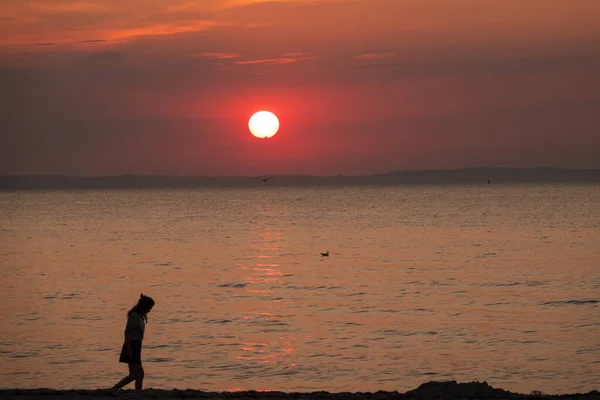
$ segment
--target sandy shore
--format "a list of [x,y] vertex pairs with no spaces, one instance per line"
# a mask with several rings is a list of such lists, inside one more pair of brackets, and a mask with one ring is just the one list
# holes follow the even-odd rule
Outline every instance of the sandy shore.
[[340,400],[344,399],[357,400],[386,400],[449,399],[541,399],[559,399],[600,400],[600,393],[596,390],[588,393],[559,395],[553,395],[536,392],[529,394],[520,394],[493,387],[484,382],[458,383],[454,381],[447,382],[430,382],[423,384],[416,389],[404,393],[380,391],[376,392],[336,393],[322,392],[300,393],[270,392],[245,391],[233,392],[209,392],[189,389],[185,390],[174,389],[170,390],[146,389],[141,392],[130,390],[115,391],[111,390],[63,390],[41,389],[8,389],[0,390],[0,397],[9,399],[30,400],[76,399],[87,400],[99,400],[112,398],[185,399],[246,400],[303,400]]

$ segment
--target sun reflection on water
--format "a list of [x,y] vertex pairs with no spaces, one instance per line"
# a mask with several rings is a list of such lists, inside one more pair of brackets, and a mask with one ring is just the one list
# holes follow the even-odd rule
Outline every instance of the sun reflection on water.
[[[245,303],[243,320],[247,326],[255,327],[256,334],[246,335],[241,343],[235,359],[251,367],[258,365],[267,366],[276,366],[277,370],[294,369],[297,365],[295,357],[299,347],[294,345],[300,338],[298,334],[288,332],[293,324],[290,313],[286,310],[287,306],[282,300],[285,287],[287,283],[286,277],[294,276],[285,270],[286,264],[281,262],[281,257],[288,239],[280,226],[271,226],[270,219],[274,217],[282,218],[276,210],[270,210],[268,216],[255,224],[251,233],[253,239],[248,248],[248,255],[237,265],[243,272],[245,287],[245,293],[250,297]],[[263,387],[259,391],[272,391]],[[241,390],[235,387],[232,391]]]

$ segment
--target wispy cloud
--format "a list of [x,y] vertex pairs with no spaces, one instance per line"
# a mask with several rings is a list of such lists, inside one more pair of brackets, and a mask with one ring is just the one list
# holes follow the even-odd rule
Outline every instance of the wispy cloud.
[[297,56],[293,57],[289,56],[286,57],[284,53],[284,57],[273,58],[263,59],[249,60],[237,61],[236,64],[241,65],[250,65],[263,64],[278,65],[296,63],[294,62],[300,61],[313,60],[319,58],[315,56],[311,57],[307,56]]
[[301,52],[288,52],[283,54],[284,57],[305,57],[309,56],[305,53]]
[[240,56],[239,54],[231,53],[210,52],[206,53],[199,53],[194,56],[198,57],[214,59],[230,59],[239,58]]
[[295,0],[225,0],[224,3],[225,6],[230,7],[241,6],[245,6],[255,4],[265,3],[272,2],[290,2]]
[[28,3],[30,10],[42,14],[62,14],[85,13],[101,13],[109,11],[113,9],[113,6],[106,2],[98,2],[80,1],[70,2],[48,1],[40,2],[42,1],[34,1]]
[[168,6],[165,10],[165,12],[170,13],[177,13],[190,10],[197,8],[197,4],[196,2],[188,1],[189,2],[185,2]]
[[353,58],[355,59],[370,60],[375,59],[379,59],[388,58],[396,56],[396,53],[390,52],[386,53],[364,53]]
[[251,60],[240,61],[236,62],[236,64],[241,65],[245,65],[266,64],[285,64],[292,63],[296,61],[295,59],[283,58],[275,58],[271,59],[267,59]]
[[169,35],[207,30],[218,25],[218,22],[207,20],[202,20],[200,21],[195,21],[182,24],[156,24],[151,26],[143,27],[112,31],[107,35],[112,39],[128,39],[145,36],[154,36]]
[[348,0],[219,0],[222,7],[250,6],[259,4],[268,3],[279,3],[277,4],[286,3],[294,3],[298,4],[315,3],[342,3],[350,1]]
[[134,0],[124,2],[117,0],[0,0],[0,45],[34,45],[41,42],[50,42],[68,45],[103,43],[99,40],[114,42],[129,40],[145,36],[160,36],[203,31],[218,26],[232,25],[230,21],[215,14],[214,9],[217,0],[195,1],[174,1],[170,3],[160,1]]

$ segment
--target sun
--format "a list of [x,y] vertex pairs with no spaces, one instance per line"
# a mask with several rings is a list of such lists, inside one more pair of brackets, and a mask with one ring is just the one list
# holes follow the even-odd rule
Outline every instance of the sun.
[[260,111],[253,114],[248,123],[249,129],[254,136],[258,138],[269,138],[273,136],[278,132],[279,128],[279,121],[277,117],[272,113],[268,111]]

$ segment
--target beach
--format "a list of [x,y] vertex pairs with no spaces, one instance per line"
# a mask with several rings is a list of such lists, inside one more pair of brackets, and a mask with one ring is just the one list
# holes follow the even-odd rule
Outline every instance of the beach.
[[84,398],[88,400],[97,400],[113,398],[184,399],[198,398],[210,400],[215,399],[250,400],[290,400],[294,399],[313,400],[340,400],[344,399],[357,400],[443,399],[537,399],[542,397],[546,399],[568,399],[595,400],[600,399],[600,392],[596,390],[586,393],[556,395],[548,394],[538,391],[527,394],[514,393],[499,388],[495,388],[484,382],[459,383],[455,381],[437,382],[432,381],[421,385],[416,389],[401,393],[394,391],[360,392],[338,392],[332,393],[324,391],[312,392],[247,391],[215,392],[187,389],[183,390],[179,389],[166,390],[156,389],[145,389],[140,392],[132,390],[70,390],[34,389],[8,389],[0,390],[0,397],[9,399],[32,400],[69,399]]

